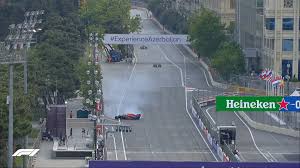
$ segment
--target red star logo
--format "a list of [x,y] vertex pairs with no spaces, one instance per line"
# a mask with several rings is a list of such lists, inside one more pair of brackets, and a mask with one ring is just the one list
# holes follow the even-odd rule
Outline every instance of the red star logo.
[[289,103],[284,100],[284,97],[281,102],[278,102],[278,103],[280,106],[279,110],[283,110],[282,109],[288,110],[288,108],[287,107]]

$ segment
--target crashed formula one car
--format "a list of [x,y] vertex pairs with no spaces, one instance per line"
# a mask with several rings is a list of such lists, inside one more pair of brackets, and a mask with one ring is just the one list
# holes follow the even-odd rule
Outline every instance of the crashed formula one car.
[[143,115],[139,114],[127,113],[129,114],[126,114],[115,116],[115,119],[130,120],[137,120],[141,119],[141,116]]

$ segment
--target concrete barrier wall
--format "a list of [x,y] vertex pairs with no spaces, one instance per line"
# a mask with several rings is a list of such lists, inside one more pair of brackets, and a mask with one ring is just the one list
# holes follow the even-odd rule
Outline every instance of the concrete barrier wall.
[[286,135],[298,138],[300,138],[300,131],[289,129],[277,127],[264,124],[260,123],[254,121],[245,114],[245,112],[238,112],[239,115],[252,127],[256,129],[257,129],[261,130],[275,133],[280,134]]

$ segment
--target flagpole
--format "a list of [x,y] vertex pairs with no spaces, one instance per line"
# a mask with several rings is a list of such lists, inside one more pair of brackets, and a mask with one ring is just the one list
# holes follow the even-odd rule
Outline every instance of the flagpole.
[[265,81],[265,84],[266,96],[268,96],[267,89],[268,91],[267,82],[268,81]]

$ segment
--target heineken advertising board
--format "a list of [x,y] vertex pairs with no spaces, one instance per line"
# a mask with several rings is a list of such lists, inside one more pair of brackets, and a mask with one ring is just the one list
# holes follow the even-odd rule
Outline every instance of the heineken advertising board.
[[256,97],[252,96],[217,96],[216,99],[216,111],[218,112],[235,111],[256,111],[260,112],[269,111],[274,111],[293,112],[300,112],[300,97],[298,96],[289,96],[285,97],[281,96],[260,96]]

